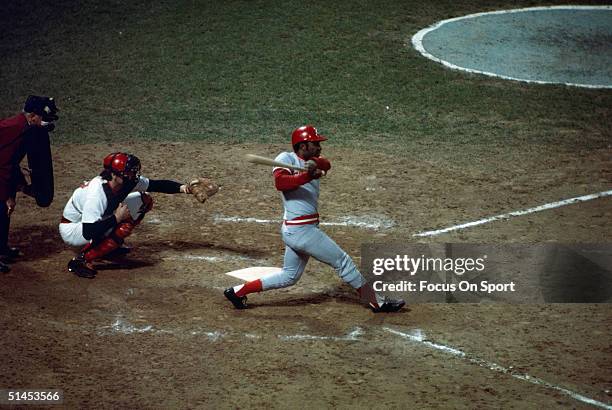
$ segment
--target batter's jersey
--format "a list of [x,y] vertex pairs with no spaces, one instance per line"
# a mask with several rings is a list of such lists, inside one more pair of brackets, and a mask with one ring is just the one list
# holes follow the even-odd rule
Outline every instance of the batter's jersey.
[[[89,181],[85,182],[78,188],[73,193],[66,205],[63,212],[63,217],[72,222],[94,223],[98,221],[114,212],[118,206],[120,202],[111,200],[111,191],[107,181],[100,176],[98,176]],[[140,175],[138,182],[132,191],[145,192],[149,186],[149,179]]]
[[[320,184],[320,179],[314,179],[309,182],[300,186],[295,189],[281,192],[284,208],[284,220],[290,220],[307,215],[312,215],[318,213],[318,203]],[[305,167],[305,161],[299,157],[293,152],[284,152],[275,157],[276,161],[280,161],[289,164],[302,167]],[[280,167],[274,167],[273,172],[278,169],[285,169],[292,174],[298,173],[295,171]]]

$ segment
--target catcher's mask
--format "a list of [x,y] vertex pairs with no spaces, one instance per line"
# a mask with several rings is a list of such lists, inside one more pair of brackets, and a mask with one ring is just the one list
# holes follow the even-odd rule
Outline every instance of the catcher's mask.
[[24,105],[23,111],[27,113],[32,113],[41,116],[42,120],[40,125],[46,128],[49,132],[54,130],[55,126],[53,122],[59,119],[57,114],[59,110],[53,97],[29,95]]
[[104,170],[115,174],[129,181],[136,181],[140,175],[141,164],[139,159],[135,155],[119,152],[117,153],[113,153],[106,156],[103,161]]
[[23,112],[33,113],[43,117],[43,120],[48,122],[57,120],[59,118],[57,115],[58,109],[55,101],[53,97],[49,97],[41,96],[29,95],[24,105]]

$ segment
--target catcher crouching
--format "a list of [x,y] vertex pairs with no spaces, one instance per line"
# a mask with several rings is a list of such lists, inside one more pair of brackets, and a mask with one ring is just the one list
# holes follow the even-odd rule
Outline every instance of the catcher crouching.
[[93,266],[93,261],[110,256],[129,253],[129,248],[122,247],[124,241],[152,208],[153,200],[148,192],[193,194],[199,202],[203,202],[218,191],[218,186],[209,179],[199,178],[185,185],[171,180],[153,180],[140,175],[141,165],[140,161],[135,155],[119,152],[107,155],[103,161],[103,171],[93,179],[84,183],[76,189],[65,206],[59,228],[60,234],[65,243],[72,246],[84,246],[78,255],[68,263],[68,270],[83,278],[94,278],[97,273]]

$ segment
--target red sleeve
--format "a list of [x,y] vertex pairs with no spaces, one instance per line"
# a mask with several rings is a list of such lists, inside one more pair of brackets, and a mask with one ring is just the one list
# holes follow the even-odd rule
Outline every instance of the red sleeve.
[[331,165],[330,161],[325,158],[321,157],[313,157],[312,160],[316,162],[318,168],[322,170],[327,172],[331,169]]
[[290,174],[288,170],[280,168],[274,171],[273,176],[274,174],[275,185],[276,189],[280,191],[286,191],[295,189],[304,184],[309,182],[313,179],[307,172],[303,172],[293,175]]
[[16,138],[22,134],[25,129],[27,125],[27,121],[24,114],[19,114],[9,118],[4,119],[0,119],[0,141],[4,144],[9,144]]

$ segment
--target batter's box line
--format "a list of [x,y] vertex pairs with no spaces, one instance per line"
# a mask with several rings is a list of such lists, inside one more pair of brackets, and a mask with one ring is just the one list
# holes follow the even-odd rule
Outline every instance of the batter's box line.
[[564,206],[606,197],[612,195],[612,190],[608,190],[597,193],[571,198],[549,203],[535,207],[497,215],[475,221],[464,223],[441,229],[420,232],[412,235],[415,237],[422,237],[435,236],[453,231],[464,229],[492,222],[530,214],[547,210],[558,208]]
[[560,392],[578,401],[609,410],[612,410],[612,405],[607,404],[585,396],[562,387],[558,386],[539,378],[513,371],[512,367],[505,367],[493,362],[482,359],[452,347],[436,343],[426,339],[426,337],[420,330],[413,334],[403,332],[387,327],[383,327],[385,331],[426,347],[432,349],[445,353],[496,372],[508,375],[514,378]]
[[[319,222],[321,226],[339,226],[354,227],[358,228],[376,230],[393,228],[396,224],[396,222],[385,216],[378,216],[366,215],[364,216],[347,216],[339,218],[335,220]],[[249,217],[230,216],[218,215],[219,214],[213,216],[213,221],[216,223],[246,223],[269,224],[280,224],[282,220],[274,220]]]
[[286,335],[278,335],[278,338],[285,341],[298,340],[321,340],[344,341],[359,341],[364,332],[362,328],[357,327],[350,331],[347,335],[338,337],[339,336],[319,336],[306,334]]
[[[147,333],[176,335],[183,334],[187,334],[191,336],[205,336],[211,341],[219,341],[227,336],[231,336],[227,332],[215,330],[214,331],[201,329],[189,329],[185,331],[180,331],[165,329],[151,324],[147,324],[140,326],[135,325],[122,315],[116,315],[114,321],[108,326],[103,326],[97,330],[98,335],[128,334],[142,334]],[[360,336],[364,336],[364,330],[359,327],[355,327],[350,332],[343,336],[321,336],[305,334],[285,335],[276,335],[279,340],[287,341],[321,340],[336,341],[361,341]],[[262,339],[260,335],[249,333],[239,334],[249,339]]]

